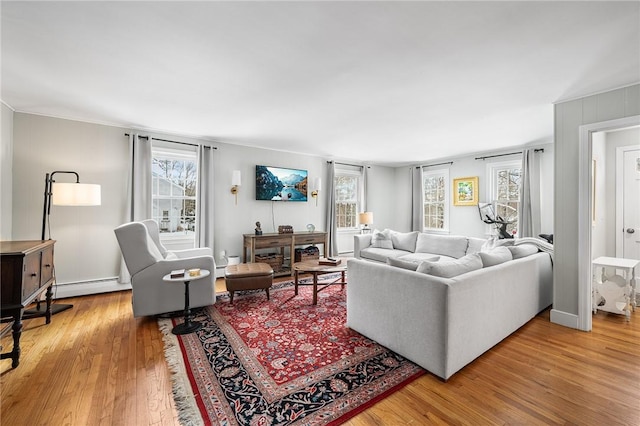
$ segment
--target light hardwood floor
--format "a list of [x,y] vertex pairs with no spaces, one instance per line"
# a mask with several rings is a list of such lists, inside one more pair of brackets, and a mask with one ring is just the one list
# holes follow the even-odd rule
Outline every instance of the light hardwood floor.
[[[428,373],[347,422],[349,426],[370,425],[435,425],[452,424],[483,425],[506,424],[514,425],[559,424],[592,425],[640,425],[640,309],[627,321],[621,316],[601,312],[594,316],[594,331],[586,333],[551,324],[547,310],[445,382]],[[11,369],[11,360],[2,360],[0,364],[1,407],[0,425],[178,425],[177,417],[172,398],[170,376],[164,359],[162,339],[155,319],[133,319],[129,291],[66,299],[75,308],[56,315],[50,325],[44,325],[44,319],[26,320],[21,342],[22,354],[19,368]],[[1,338],[4,350],[11,347],[11,335]]]

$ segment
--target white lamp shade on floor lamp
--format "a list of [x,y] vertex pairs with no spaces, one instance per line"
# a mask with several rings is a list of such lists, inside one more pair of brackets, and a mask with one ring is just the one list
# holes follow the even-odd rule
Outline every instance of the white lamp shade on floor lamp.
[[72,183],[60,183],[54,182],[52,185],[52,204],[58,206],[96,206],[101,205],[101,189],[100,185],[94,184]]

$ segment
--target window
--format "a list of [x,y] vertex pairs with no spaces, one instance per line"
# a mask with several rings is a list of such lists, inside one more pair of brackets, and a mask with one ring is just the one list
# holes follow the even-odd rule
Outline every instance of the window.
[[361,189],[361,173],[352,171],[340,170],[336,170],[335,183],[335,194],[336,204],[335,202],[336,214],[337,228],[342,230],[349,229],[356,229],[358,225],[357,219],[359,210]]
[[160,230],[160,236],[163,242],[179,240],[187,240],[191,242],[186,244],[191,247],[195,247],[196,202],[197,172],[197,154],[194,150],[169,148],[162,146],[158,146],[154,143],[152,150],[152,218],[158,222]]
[[449,211],[448,207],[450,194],[449,173],[448,169],[423,171],[424,217],[424,230],[446,231],[449,227],[448,221]]
[[518,214],[520,207],[521,160],[489,164],[487,167],[490,184],[489,190],[492,202],[495,202],[495,214],[505,220],[511,222],[507,226],[507,232],[514,235],[517,233],[518,225]]

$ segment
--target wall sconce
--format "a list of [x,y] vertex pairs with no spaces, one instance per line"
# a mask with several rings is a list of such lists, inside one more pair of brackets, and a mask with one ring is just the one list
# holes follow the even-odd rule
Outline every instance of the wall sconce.
[[[101,205],[101,186],[96,184],[83,184],[79,182],[79,174],[73,171],[56,171],[46,174],[43,209],[41,240],[45,240],[46,230],[49,219],[52,204],[58,206],[97,206]],[[56,183],[54,179],[54,174],[71,174],[75,175],[76,183]],[[73,307],[71,304],[51,304],[51,313],[54,314]],[[24,312],[31,314],[44,314],[45,311],[41,310],[39,301],[35,310],[29,310]]]
[[317,207],[318,203],[318,198],[319,192],[321,189],[321,178],[319,177],[315,177],[312,182],[312,186],[311,197],[315,198],[316,204]]
[[362,232],[363,233],[372,231],[369,225],[373,224],[373,213],[371,212],[362,212],[364,213],[359,213],[359,223],[363,225]]
[[239,188],[241,185],[241,171],[239,170],[234,170],[232,173],[232,182],[231,193],[234,194],[235,198],[235,205],[237,205],[237,195]]

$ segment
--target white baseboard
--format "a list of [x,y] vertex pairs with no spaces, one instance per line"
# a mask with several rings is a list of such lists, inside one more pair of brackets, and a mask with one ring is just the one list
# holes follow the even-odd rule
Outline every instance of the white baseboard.
[[131,290],[131,285],[118,283],[116,279],[109,279],[107,280],[100,280],[77,283],[73,283],[54,285],[53,290],[54,298],[57,299],[73,297],[118,291],[127,290]]
[[578,317],[577,315],[553,309],[552,309],[550,313],[550,322],[561,325],[567,327],[571,328],[578,329]]

